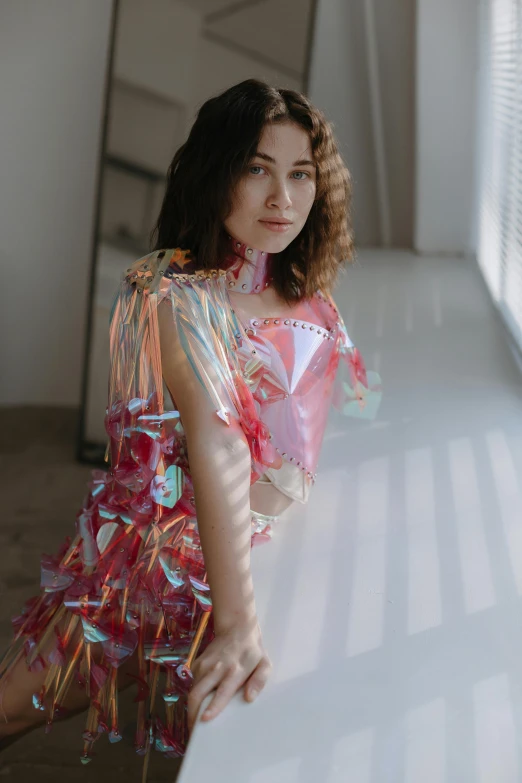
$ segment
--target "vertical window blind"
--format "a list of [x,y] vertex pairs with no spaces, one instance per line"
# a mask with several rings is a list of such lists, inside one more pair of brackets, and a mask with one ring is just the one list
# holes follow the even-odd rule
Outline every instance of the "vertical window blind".
[[504,320],[522,350],[522,0],[481,0],[480,29],[478,143],[478,217],[477,246],[478,262],[487,284]]

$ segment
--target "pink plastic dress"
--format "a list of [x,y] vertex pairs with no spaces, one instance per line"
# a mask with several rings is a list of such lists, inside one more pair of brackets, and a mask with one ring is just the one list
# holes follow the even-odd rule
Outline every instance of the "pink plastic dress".
[[[0,667],[0,698],[12,667],[23,658],[30,671],[46,671],[44,688],[33,696],[34,707],[46,715],[48,728],[63,711],[62,703],[73,680],[87,691],[89,704],[80,760],[89,762],[103,733],[112,743],[122,739],[118,710],[117,672],[120,665],[136,653],[138,662],[135,751],[145,757],[144,778],[152,748],[172,757],[183,755],[187,744],[186,697],[192,682],[191,663],[213,638],[212,603],[198,531],[195,501],[182,422],[163,380],[157,316],[158,303],[169,298],[180,341],[199,380],[206,389],[225,428],[233,420],[241,426],[251,449],[251,481],[270,481],[289,497],[304,503],[316,476],[316,467],[330,403],[347,415],[374,418],[381,398],[380,376],[366,372],[360,353],[351,342],[333,300],[319,292],[298,307],[296,318],[242,319],[232,306],[229,291],[254,294],[270,284],[271,256],[231,240],[231,253],[215,271],[196,271],[180,248],[152,253],[139,260],[125,273],[111,312],[109,393],[106,417],[108,471],[94,469],[83,504],[77,513],[75,535],[54,555],[41,557],[41,590],[12,621],[15,636]],[[251,511],[252,546],[270,539],[276,518]]]

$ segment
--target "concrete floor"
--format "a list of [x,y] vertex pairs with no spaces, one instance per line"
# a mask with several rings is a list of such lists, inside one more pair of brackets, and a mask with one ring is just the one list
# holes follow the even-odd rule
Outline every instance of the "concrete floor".
[[[216,721],[197,727],[178,782],[311,783],[518,783],[522,778],[522,509],[520,479],[522,468],[522,380],[505,335],[474,264],[460,259],[417,258],[404,252],[365,252],[341,282],[335,296],[351,336],[364,355],[368,368],[381,372],[385,395],[376,423],[331,418],[318,469],[319,477],[308,507],[290,508],[272,543],[254,550],[253,567],[260,623],[275,668],[270,683],[253,706],[235,700]],[[9,638],[9,619],[38,588],[40,551],[54,551],[71,529],[90,471],[74,462],[74,415],[49,409],[38,411],[0,411],[2,488],[0,650]],[[0,760],[0,777],[20,781],[140,781],[140,760],[126,743],[100,745],[98,757],[85,769],[79,762],[83,717],[55,727],[48,737],[38,730],[4,752]],[[174,781],[177,768],[154,753],[149,781]]]

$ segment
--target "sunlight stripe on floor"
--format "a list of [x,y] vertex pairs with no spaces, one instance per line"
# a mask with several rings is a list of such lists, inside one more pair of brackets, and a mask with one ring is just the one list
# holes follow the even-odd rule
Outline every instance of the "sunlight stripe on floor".
[[508,674],[503,673],[477,683],[473,689],[476,766],[477,772],[476,779],[478,783],[520,783],[519,773],[518,740],[516,735]]
[[441,697],[429,703],[424,704],[409,711],[406,717],[405,764],[405,783],[444,783],[445,779],[446,754],[445,733],[446,711],[444,701]]
[[458,540],[465,609],[468,614],[482,610],[495,604],[496,600],[490,561],[485,534],[475,461],[471,442],[466,438],[452,440],[448,445],[450,473],[455,509],[455,521]]
[[357,528],[354,539],[354,571],[351,591],[348,597],[350,606],[346,652],[349,657],[377,648],[382,644],[384,628],[384,611],[386,604],[386,537],[388,520],[389,494],[389,458],[385,457],[362,463],[358,469],[356,507]]
[[334,746],[330,774],[326,775],[324,779],[328,783],[371,783],[372,752],[374,741],[372,729],[366,729],[340,738]]
[[518,594],[522,594],[522,519],[521,515],[522,501],[518,479],[512,455],[508,445],[505,432],[501,430],[495,430],[486,434],[486,440],[497,496],[507,549]]
[[408,546],[408,633],[412,634],[440,625],[442,618],[440,583],[440,568],[436,529],[432,454],[428,448],[409,450],[405,454],[405,488],[406,522]]
[[[342,513],[341,499],[345,490],[345,478],[343,471],[337,470],[322,475],[315,488],[316,492],[307,505],[300,509],[301,523],[294,528],[294,535],[304,536],[298,562],[292,563],[293,581],[292,599],[284,634],[284,644],[274,676],[274,683],[292,679],[321,668],[321,651],[324,645],[323,634],[328,630],[323,628],[322,620],[325,616],[328,602],[334,600],[343,600],[342,596],[331,595],[331,572],[334,559],[334,549],[337,537],[336,532],[338,526],[348,524]],[[300,644],[296,649],[296,640],[302,639],[302,628],[310,628],[305,647]],[[290,562],[293,553],[289,550],[288,557]]]

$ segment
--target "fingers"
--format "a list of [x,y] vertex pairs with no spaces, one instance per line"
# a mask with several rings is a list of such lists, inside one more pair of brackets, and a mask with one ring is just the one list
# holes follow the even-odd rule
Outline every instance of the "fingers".
[[260,662],[245,684],[244,689],[244,696],[247,701],[253,701],[262,689],[264,688],[272,670],[272,664],[267,655]]
[[226,676],[220,683],[212,700],[202,716],[202,720],[209,720],[216,717],[224,708],[239,689],[244,681],[244,671],[237,665],[229,668]]
[[[244,686],[244,698],[248,701],[253,701],[265,686],[272,669],[272,663],[267,655],[263,654],[253,671],[248,664],[240,664],[238,660],[233,661],[233,657],[228,649],[226,654],[232,657],[232,662],[221,659],[212,663],[212,657],[209,653],[210,649],[193,663],[192,670],[194,681],[188,697],[188,725],[191,732],[202,709],[203,701],[207,705],[201,716],[201,720],[211,720],[221,712],[240,689]],[[218,648],[217,653],[223,655],[223,651]]]
[[189,730],[191,730],[197,718],[202,702],[218,685],[223,677],[223,663],[217,660],[210,668],[200,679],[195,681],[189,693],[187,707],[188,705],[188,711],[187,715]]

